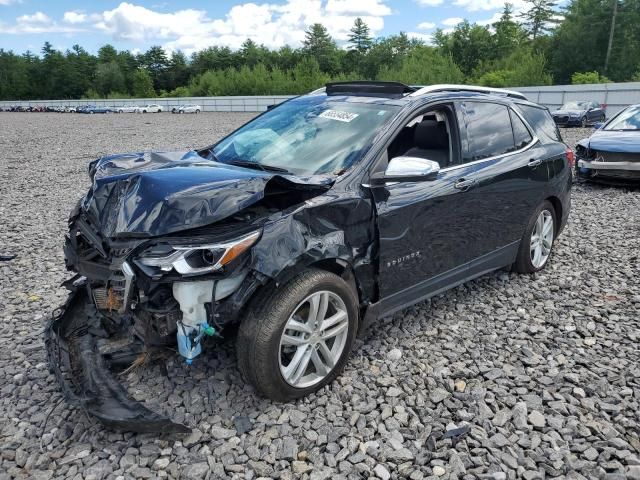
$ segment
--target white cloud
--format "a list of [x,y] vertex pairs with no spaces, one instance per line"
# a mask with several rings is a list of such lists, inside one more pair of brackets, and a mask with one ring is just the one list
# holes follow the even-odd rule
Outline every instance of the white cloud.
[[67,23],[74,24],[78,24],[83,23],[87,21],[87,15],[78,11],[69,11],[64,13],[63,17],[63,21]]
[[22,0],[0,0],[0,6],[9,6],[9,5],[22,3]]
[[451,27],[455,26],[464,21],[464,19],[459,17],[450,17],[452,18],[443,19],[441,23],[446,26],[450,26]]
[[[469,11],[476,11],[483,10],[487,11],[501,9],[504,7],[505,0],[455,0],[453,4],[464,8]],[[526,4],[525,0],[513,0],[509,3],[512,3],[515,11],[520,11]]]
[[407,32],[407,36],[410,38],[419,40],[424,42],[427,44],[431,44],[433,40],[433,36],[431,34],[427,34],[419,32]]
[[423,30],[427,30],[432,29],[436,27],[436,24],[432,22],[421,22],[417,27],[418,29]]
[[160,41],[167,50],[181,49],[188,53],[213,45],[222,45],[237,49],[247,38],[271,48],[277,48],[286,44],[296,46],[300,44],[309,25],[319,22],[324,24],[333,38],[340,42],[346,41],[355,18],[360,17],[366,22],[374,36],[384,28],[384,17],[393,13],[383,0],[288,0],[283,4],[261,3],[246,3],[233,6],[223,18],[211,19],[204,10],[186,9],[167,13],[155,11],[139,5],[123,2],[114,9],[102,12],[100,20],[95,22],[96,27],[116,39],[143,42]]
[[11,34],[28,34],[51,33],[71,33],[81,31],[74,27],[60,25],[43,12],[38,11],[32,14],[27,14],[17,17],[15,23],[12,25],[5,24],[0,22],[0,33]]
[[418,4],[422,6],[433,7],[438,6],[444,3],[444,0],[415,0]]

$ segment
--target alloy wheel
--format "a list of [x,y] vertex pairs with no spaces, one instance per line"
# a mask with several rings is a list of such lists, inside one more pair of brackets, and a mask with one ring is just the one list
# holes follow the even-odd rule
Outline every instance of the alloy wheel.
[[343,354],[349,333],[349,317],[345,302],[336,294],[326,290],[312,293],[298,305],[285,324],[280,340],[279,353],[279,360],[280,372],[285,382],[296,388],[306,388],[319,383],[331,373]]
[[554,221],[551,212],[547,210],[543,210],[537,218],[530,240],[530,256],[533,267],[539,269],[545,265],[550,255],[554,236]]

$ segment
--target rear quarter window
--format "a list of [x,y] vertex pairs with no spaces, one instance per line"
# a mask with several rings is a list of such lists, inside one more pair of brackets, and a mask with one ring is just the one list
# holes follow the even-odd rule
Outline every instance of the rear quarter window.
[[550,113],[547,109],[525,105],[516,104],[516,108],[522,113],[524,117],[536,133],[536,135],[540,138],[561,142],[563,141],[559,131]]

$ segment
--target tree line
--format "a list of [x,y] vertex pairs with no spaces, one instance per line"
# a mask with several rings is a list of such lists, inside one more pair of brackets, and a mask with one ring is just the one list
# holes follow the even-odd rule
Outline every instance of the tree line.
[[464,21],[449,31],[437,30],[430,45],[401,33],[373,39],[366,23],[359,18],[355,20],[345,49],[340,47],[321,23],[310,25],[300,48],[284,47],[272,50],[247,39],[238,50],[217,46],[207,48],[187,56],[181,51],[168,52],[156,45],[139,54],[105,45],[94,55],[77,44],[62,53],[46,42],[39,56],[30,51],[20,54],[0,49],[0,100],[156,97],[280,94],[300,94],[317,88],[330,81],[361,79],[393,80],[410,84],[471,83],[497,87],[640,80],[640,0],[572,0],[560,11],[553,0],[526,0],[529,8],[516,16],[510,3],[505,4],[500,18],[490,26]]

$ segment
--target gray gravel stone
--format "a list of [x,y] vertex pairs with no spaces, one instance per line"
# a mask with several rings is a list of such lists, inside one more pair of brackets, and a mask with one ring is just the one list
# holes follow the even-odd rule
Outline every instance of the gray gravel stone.
[[[640,376],[639,327],[640,290],[637,234],[640,224],[640,191],[583,184],[573,185],[571,218],[546,269],[529,276],[499,270],[375,323],[361,338],[342,375],[322,390],[290,405],[269,402],[242,383],[235,364],[234,338],[210,342],[191,368],[170,354],[164,370],[152,362],[121,378],[134,397],[200,431],[190,437],[158,437],[108,431],[62,401],[59,387],[47,369],[41,331],[49,313],[67,297],[59,282],[67,278],[61,247],[68,213],[88,187],[87,162],[101,155],[122,151],[171,150],[209,145],[253,115],[221,112],[196,116],[159,115],[77,115],[0,113],[0,253],[16,253],[16,259],[0,264],[0,379],[0,413],[0,480],[23,479],[28,466],[31,478],[79,479],[103,477],[108,480],[138,478],[209,478],[352,479],[384,476],[382,466],[390,477],[418,479],[438,473],[445,478],[539,479],[564,476],[568,479],[638,477]],[[457,441],[442,438],[443,433],[467,423],[472,431]],[[569,145],[592,130],[573,129],[561,131]]]

